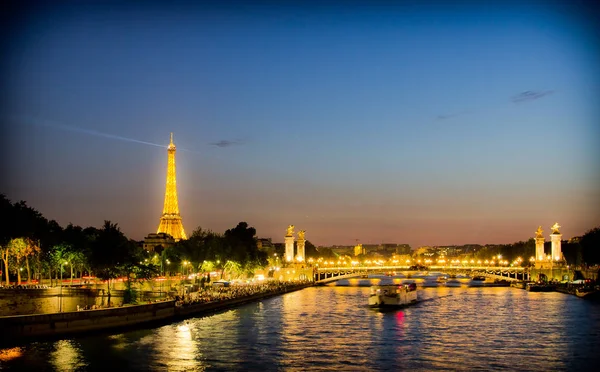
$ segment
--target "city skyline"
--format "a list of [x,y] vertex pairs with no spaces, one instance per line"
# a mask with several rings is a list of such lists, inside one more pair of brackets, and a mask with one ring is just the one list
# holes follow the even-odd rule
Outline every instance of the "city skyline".
[[400,5],[263,6],[252,4],[170,7],[154,4],[143,9],[128,4],[113,8],[90,4],[69,4],[52,8],[39,5],[15,18],[26,22],[9,26],[15,37],[6,44],[2,120],[7,175],[0,191],[13,201],[21,200],[62,225],[100,226],[105,219],[117,223],[128,237],[139,240],[154,231],[164,202],[167,137],[173,131],[177,150],[177,175],[179,207],[188,236],[199,226],[221,233],[243,221],[256,228],[259,236],[283,243],[286,225],[293,224],[315,245],[351,245],[356,242],[409,244],[414,248],[419,246],[510,243],[534,237],[539,224],[546,232],[558,220],[565,240],[600,225],[599,151],[595,143],[599,137],[597,101],[599,77],[598,33],[575,5],[540,6],[528,1],[509,5],[429,6],[404,2]]

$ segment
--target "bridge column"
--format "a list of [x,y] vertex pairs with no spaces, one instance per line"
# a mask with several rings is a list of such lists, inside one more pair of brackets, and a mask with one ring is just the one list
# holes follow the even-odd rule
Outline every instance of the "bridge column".
[[[535,260],[539,262],[542,262],[545,258],[544,247],[545,239],[541,234],[541,230],[537,237],[536,235],[535,241],[536,243],[536,255]],[[539,229],[540,231],[541,229],[541,225]]]
[[562,234],[560,234],[557,229],[550,235],[551,239],[552,259],[552,261],[558,261],[562,260],[561,240]]
[[285,259],[288,263],[293,261],[294,259],[294,239],[293,235],[286,235],[285,238]]

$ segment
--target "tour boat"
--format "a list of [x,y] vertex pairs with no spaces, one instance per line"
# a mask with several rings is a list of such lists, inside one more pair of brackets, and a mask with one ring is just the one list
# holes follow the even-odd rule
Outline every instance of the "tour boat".
[[390,285],[372,286],[371,289],[368,303],[370,307],[385,307],[389,306],[396,307],[400,307],[412,304],[417,303],[417,291],[415,282],[410,284],[398,285]]

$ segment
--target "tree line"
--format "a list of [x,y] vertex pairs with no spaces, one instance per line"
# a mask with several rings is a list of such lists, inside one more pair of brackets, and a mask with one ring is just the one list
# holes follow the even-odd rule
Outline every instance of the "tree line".
[[52,286],[61,277],[71,278],[94,276],[107,281],[122,277],[144,280],[160,275],[189,271],[193,272],[218,270],[237,275],[251,274],[255,270],[267,264],[266,253],[258,250],[256,243],[256,230],[243,222],[221,234],[197,228],[189,239],[180,241],[169,247],[152,252],[145,251],[139,242],[126,237],[117,224],[107,220],[101,227],[85,227],[69,224],[63,228],[54,220],[49,220],[24,201],[12,203],[5,195],[0,194],[0,215],[3,222],[0,226],[0,253],[2,272],[1,282],[11,283],[11,276],[19,285],[24,280],[48,280]]

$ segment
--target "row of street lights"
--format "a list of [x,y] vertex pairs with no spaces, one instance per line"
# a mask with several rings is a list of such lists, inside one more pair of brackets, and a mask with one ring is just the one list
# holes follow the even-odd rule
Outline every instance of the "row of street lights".
[[[434,265],[436,264],[442,266],[466,266],[470,265],[487,266],[520,266],[524,260],[520,257],[519,257],[511,263],[507,260],[503,260],[501,255],[497,255],[490,259],[480,260],[473,259],[469,260],[462,260],[456,259],[446,260],[444,257],[436,260],[430,259],[423,259],[412,260],[408,259],[403,262],[397,259],[387,260],[389,261],[379,260],[366,260],[361,262],[353,260],[348,262],[347,260],[329,261],[322,258],[315,260],[311,257],[306,261],[311,264],[315,261],[317,266],[321,265],[326,266],[358,266],[373,265],[384,266],[386,263],[391,266],[395,266],[403,264],[409,265],[414,264],[419,265],[423,264],[427,266]],[[529,261],[534,261],[533,256]]]

